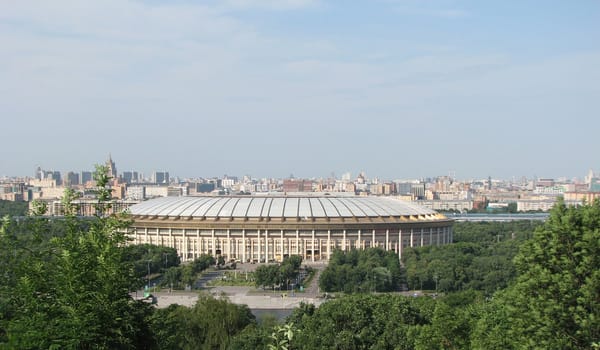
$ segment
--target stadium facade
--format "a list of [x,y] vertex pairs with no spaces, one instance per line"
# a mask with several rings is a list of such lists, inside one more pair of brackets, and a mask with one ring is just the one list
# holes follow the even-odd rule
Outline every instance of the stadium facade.
[[293,196],[221,196],[199,197],[167,197],[149,200],[133,206],[129,209],[133,219],[131,235],[132,243],[139,244],[148,243],[176,248],[183,261],[191,260],[202,254],[221,255],[227,259],[249,262],[279,261],[289,255],[301,255],[308,261],[328,260],[334,249],[348,250],[352,248],[361,249],[376,247],[395,251],[401,257],[404,248],[452,243],[452,220],[432,210],[403,201],[381,197]]

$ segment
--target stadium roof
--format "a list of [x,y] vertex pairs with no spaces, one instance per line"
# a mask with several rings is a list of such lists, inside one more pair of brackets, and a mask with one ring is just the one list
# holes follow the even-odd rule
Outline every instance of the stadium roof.
[[130,207],[130,213],[135,216],[185,217],[190,218],[322,218],[343,217],[341,218],[378,217],[422,216],[438,216],[436,212],[409,202],[382,197],[352,197],[312,196],[221,196],[199,197],[165,197],[149,200]]

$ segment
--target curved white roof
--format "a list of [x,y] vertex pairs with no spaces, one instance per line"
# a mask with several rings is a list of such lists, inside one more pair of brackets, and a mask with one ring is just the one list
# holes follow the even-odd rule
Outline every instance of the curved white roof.
[[135,205],[129,208],[132,215],[145,216],[222,218],[238,217],[243,218],[301,218],[348,217],[381,217],[437,214],[434,211],[405,201],[382,197],[374,197],[296,196],[212,196],[210,197],[165,197],[149,200]]

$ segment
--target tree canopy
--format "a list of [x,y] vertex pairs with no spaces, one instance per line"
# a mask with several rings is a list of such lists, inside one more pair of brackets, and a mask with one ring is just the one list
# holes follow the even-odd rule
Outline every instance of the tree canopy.
[[453,292],[463,290],[480,290],[490,296],[496,291],[506,288],[517,276],[517,271],[513,261],[520,247],[527,239],[531,237],[534,230],[542,222],[526,221],[507,222],[459,222],[454,225],[454,243],[449,245],[420,247],[406,249],[402,257],[409,289],[425,289],[443,292]]
[[348,251],[334,250],[328,265],[321,274],[319,281],[320,289],[326,292],[343,292],[347,293],[366,292],[382,292],[398,290],[402,279],[400,266],[398,255],[390,251],[385,251],[380,248],[371,248],[364,250],[359,250],[353,249]]
[[16,201],[0,200],[0,217],[9,216],[23,216],[27,215],[28,211],[28,202],[20,201]]
[[[97,190],[100,195],[96,217],[83,222],[75,217],[73,211],[67,209],[62,234],[48,236],[48,218],[32,218],[31,232],[21,233],[14,231],[15,226],[5,219],[0,230],[0,240],[2,265],[0,291],[0,342],[9,348],[29,349],[54,348],[134,348],[143,346],[145,327],[142,321],[149,310],[145,303],[133,301],[128,292],[136,287],[137,282],[131,265],[124,263],[121,246],[127,241],[124,232],[127,222],[120,214],[107,216],[106,211],[110,206],[110,198],[104,195],[108,181],[105,167],[98,167],[96,174]],[[68,199],[70,195],[67,191],[64,196]]]
[[561,201],[550,211],[550,216],[543,226],[536,229],[532,239],[523,245],[515,259],[515,264],[519,274],[515,284],[498,294],[482,319],[476,332],[481,335],[477,344],[494,349],[505,348],[588,349],[600,345],[600,201],[579,207],[567,206]]
[[268,286],[274,288],[275,285],[285,286],[286,290],[288,286],[298,276],[300,267],[302,262],[302,257],[298,255],[292,255],[288,257],[285,257],[281,263],[279,264],[262,265],[258,266],[255,272],[255,281],[256,285],[265,287]]

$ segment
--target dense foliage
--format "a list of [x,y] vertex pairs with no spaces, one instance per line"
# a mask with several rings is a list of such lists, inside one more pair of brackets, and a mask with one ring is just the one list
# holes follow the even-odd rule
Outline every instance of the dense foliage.
[[118,248],[126,242],[123,232],[127,221],[120,217],[104,215],[109,204],[105,187],[108,181],[105,169],[100,168],[96,175],[99,199],[98,214],[94,219],[83,222],[76,218],[68,200],[72,194],[65,192],[66,215],[62,225],[64,231],[54,236],[47,219],[41,218],[32,219],[28,227],[32,230],[25,234],[15,231],[16,226],[6,219],[0,229],[0,279],[0,342],[4,347],[18,349],[77,348],[130,348],[143,347],[145,329],[144,318],[151,310],[143,303],[132,300],[128,292],[137,285],[131,266],[123,262],[122,250]]
[[588,349],[593,347],[600,348],[600,200],[592,204],[579,207],[571,207],[559,202],[551,211],[550,216],[544,226],[536,229],[534,236],[522,246],[515,260],[515,264],[519,273],[515,284],[498,294],[488,307],[488,311],[480,321],[475,333],[481,335],[478,345],[489,349],[543,348],[548,349]]
[[176,305],[172,305],[164,309],[157,309],[149,319],[150,328],[154,337],[156,349],[227,349],[234,336],[250,325],[256,326],[255,318],[246,305],[236,305],[229,302],[225,299],[216,299],[207,295],[200,295],[196,304],[191,308]]
[[293,282],[298,276],[302,261],[302,257],[298,255],[292,255],[288,257],[285,257],[280,264],[262,265],[258,266],[254,274],[255,281],[255,285],[264,287],[269,286],[273,289],[275,285],[278,285],[284,289],[288,289],[289,284]]
[[[294,335],[290,342],[290,349],[417,349],[468,348],[470,340],[470,331],[473,325],[471,308],[456,302],[457,298],[439,299],[406,297],[396,294],[371,294],[357,293],[329,301],[316,308],[302,304],[287,320],[287,324],[291,326]],[[478,296],[472,293],[460,296],[471,301]]]
[[136,276],[141,277],[161,272],[171,267],[175,267],[179,266],[180,262],[176,249],[168,247],[160,246],[149,244],[141,244],[137,245],[128,245],[123,248],[123,255],[125,262],[130,263],[133,265]]
[[0,200],[0,217],[8,216],[12,217],[13,216],[23,216],[27,215],[28,211],[28,202],[20,201],[14,201]]
[[320,289],[326,292],[337,292],[339,291],[347,293],[366,292],[379,292],[394,291],[399,289],[402,277],[398,255],[391,251],[385,251],[380,248],[371,248],[364,250],[358,250],[354,249],[347,251],[335,250],[332,254],[329,264],[321,274],[319,281]]
[[454,227],[454,244],[441,246],[428,246],[405,250],[402,257],[402,261],[406,271],[406,277],[409,289],[424,289],[445,292],[451,292],[470,289],[483,291],[489,296],[496,291],[507,287],[509,283],[515,279],[517,271],[512,261],[523,242],[531,236],[533,231],[542,222],[526,221],[513,221],[511,222],[457,222]]

